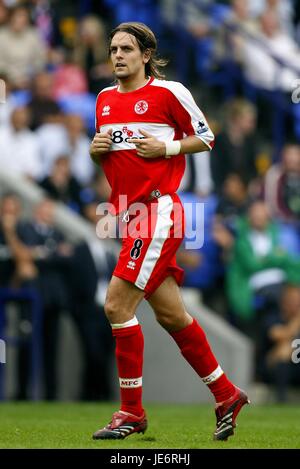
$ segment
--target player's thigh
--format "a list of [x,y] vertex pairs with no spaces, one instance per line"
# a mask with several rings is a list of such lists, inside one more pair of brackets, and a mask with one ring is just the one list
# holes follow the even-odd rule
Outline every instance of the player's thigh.
[[168,330],[172,331],[179,330],[189,325],[192,321],[191,316],[187,313],[180,292],[180,290],[173,276],[168,276],[148,299],[148,301],[154,311],[156,318],[160,324]]
[[133,284],[121,278],[113,276],[108,287],[105,304],[105,312],[108,318],[111,323],[122,323],[131,319],[135,314],[137,308],[144,296],[144,292],[139,289]]

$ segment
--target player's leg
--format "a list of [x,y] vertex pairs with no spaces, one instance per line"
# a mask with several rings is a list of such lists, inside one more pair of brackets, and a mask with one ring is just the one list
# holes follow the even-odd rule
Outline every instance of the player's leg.
[[169,275],[148,300],[154,311],[158,322],[169,332],[179,347],[183,355],[199,375],[206,385],[207,383],[214,395],[217,402],[221,402],[231,397],[234,391],[234,387],[225,376],[211,350],[203,330],[195,319],[190,316],[185,309],[180,293],[180,290],[173,277]]
[[[116,355],[120,380],[121,396],[121,413],[115,413],[110,425],[95,433],[93,438],[123,438],[136,431],[144,431],[147,425],[144,411],[142,407],[142,375],[143,353],[143,337],[141,328],[135,316],[135,312],[139,303],[150,288],[154,288],[152,278],[156,276],[156,267],[160,265],[161,253],[168,238],[168,234],[172,224],[173,200],[172,196],[166,196],[145,205],[141,220],[135,226],[135,218],[128,219],[127,230],[123,229],[123,242],[117,265],[114,271],[114,275],[109,287],[105,307],[105,312],[111,324],[116,341]],[[175,254],[176,245],[171,252],[171,256]],[[168,256],[165,261],[166,267],[169,263]]]
[[142,406],[142,375],[144,342],[142,330],[135,315],[136,310],[138,305],[144,296],[144,292],[139,289],[129,282],[120,278],[113,276],[108,289],[106,301],[104,309],[107,317],[111,325],[113,335],[116,341],[116,347],[115,351],[120,385],[121,404],[120,410],[114,414],[111,422],[105,427],[94,433],[93,439],[120,439],[125,437],[132,433],[145,431],[147,427],[147,423],[144,410]]
[[230,382],[218,363],[212,351],[205,334],[199,323],[188,314],[185,308],[181,297],[179,288],[174,278],[169,275],[148,299],[155,313],[157,321],[168,331],[175,341],[180,349],[183,356],[194,369],[208,387],[215,397],[216,403],[217,426],[214,436],[215,439],[226,439],[233,434],[233,430],[237,414],[244,404],[248,402],[248,399],[244,392],[240,390]]

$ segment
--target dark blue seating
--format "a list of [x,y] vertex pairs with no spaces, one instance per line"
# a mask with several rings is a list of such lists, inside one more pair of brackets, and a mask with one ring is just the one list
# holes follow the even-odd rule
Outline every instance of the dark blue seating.
[[[8,336],[5,335],[6,313],[6,304],[11,301],[15,302],[22,301],[28,301],[31,303],[32,319],[31,350],[31,369],[30,374],[31,392],[30,392],[32,399],[39,399],[39,386],[42,363],[42,336],[41,332],[42,320],[42,310],[40,298],[38,292],[32,288],[22,288],[18,289],[0,287],[0,336],[5,342],[7,346],[18,346],[19,342],[17,338]],[[1,364],[0,369],[0,400],[4,400],[5,365]]]

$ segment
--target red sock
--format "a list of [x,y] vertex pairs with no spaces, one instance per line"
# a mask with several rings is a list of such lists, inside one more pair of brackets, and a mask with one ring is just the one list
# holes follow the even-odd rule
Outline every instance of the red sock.
[[120,410],[139,416],[143,414],[144,411],[142,405],[142,376],[143,358],[144,340],[141,326],[138,324],[128,327],[114,328],[112,324],[112,331],[113,335],[116,339],[116,346],[115,353],[117,362],[120,386],[121,402],[121,406]]
[[210,347],[203,330],[196,320],[194,319],[192,323],[180,331],[169,333],[173,338],[179,347],[183,356],[207,385],[218,403],[226,400],[233,395],[235,388],[233,384],[228,379],[221,369]]

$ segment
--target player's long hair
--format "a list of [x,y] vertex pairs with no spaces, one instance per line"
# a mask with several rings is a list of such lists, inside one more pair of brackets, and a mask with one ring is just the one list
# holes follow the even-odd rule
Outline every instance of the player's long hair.
[[160,68],[164,67],[168,64],[168,60],[161,58],[157,57],[157,41],[155,35],[149,27],[143,23],[137,22],[125,22],[127,23],[122,23],[114,29],[112,31],[110,34],[110,44],[112,39],[117,32],[125,32],[132,35],[136,38],[137,42],[142,53],[149,49],[151,55],[149,61],[145,65],[145,72],[146,76],[152,76],[159,79],[164,79],[165,75],[161,73]]

